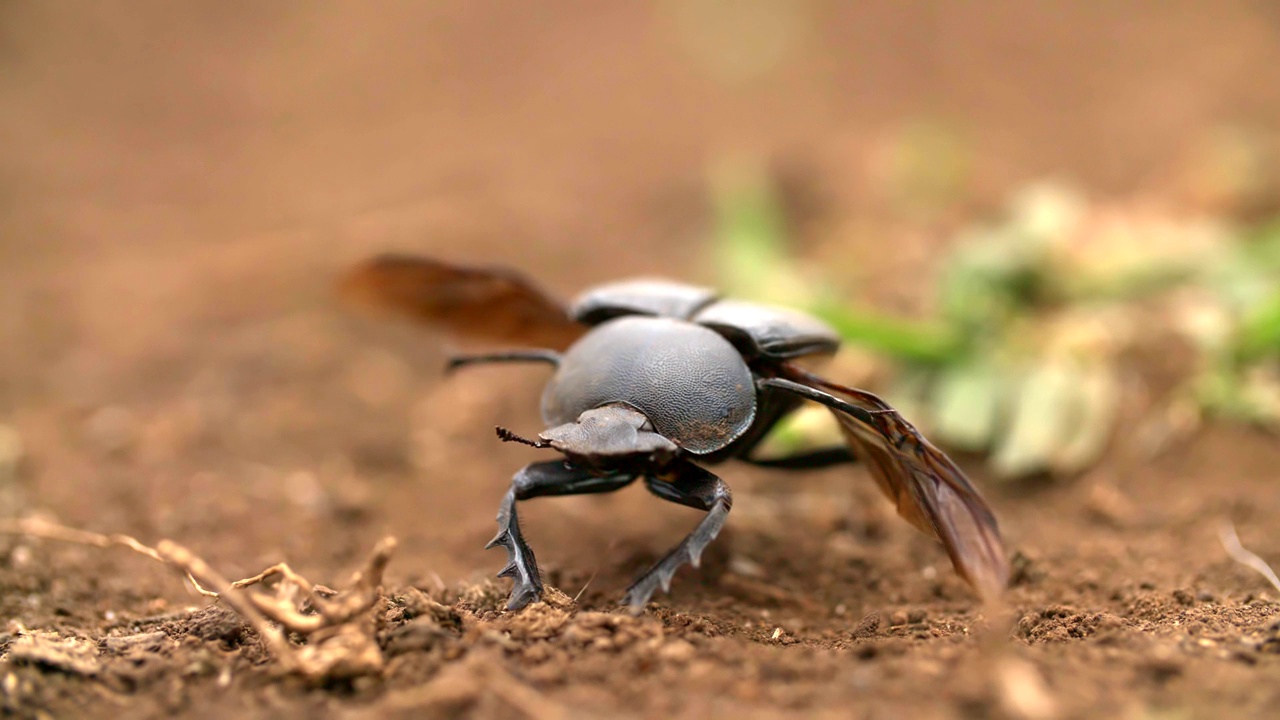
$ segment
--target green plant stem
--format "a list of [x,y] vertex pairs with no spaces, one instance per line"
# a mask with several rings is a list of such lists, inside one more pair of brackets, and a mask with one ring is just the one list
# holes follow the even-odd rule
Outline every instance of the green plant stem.
[[832,303],[818,303],[809,310],[833,327],[844,339],[853,344],[901,359],[934,364],[942,364],[958,360],[964,353],[964,338],[954,327],[938,322],[916,321],[892,317]]
[[1066,298],[1070,303],[1091,302],[1120,302],[1139,299],[1168,290],[1193,281],[1196,277],[1197,269],[1189,265],[1180,263],[1152,264],[1152,265],[1134,269],[1111,276],[1098,277],[1082,276],[1064,278]]
[[1238,361],[1248,363],[1267,355],[1280,355],[1280,292],[1276,292],[1265,302],[1255,307],[1244,320],[1239,332],[1235,355]]

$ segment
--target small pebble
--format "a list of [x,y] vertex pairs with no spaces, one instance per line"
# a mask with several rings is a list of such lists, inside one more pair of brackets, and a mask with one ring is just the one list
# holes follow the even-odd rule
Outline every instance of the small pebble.
[[153,652],[158,650],[170,642],[168,635],[161,631],[127,636],[108,637],[103,640],[103,645],[107,651],[119,654],[135,649]]
[[678,639],[664,644],[659,651],[660,657],[667,661],[678,662],[686,662],[692,659],[696,653],[696,649],[694,645],[684,640]]
[[1183,666],[1176,654],[1168,648],[1160,647],[1155,649],[1151,655],[1146,661],[1145,665],[1157,681],[1162,682],[1182,673]]
[[29,547],[24,545],[19,545],[13,549],[10,555],[10,561],[15,569],[20,569],[25,567],[31,562],[31,551]]
[[0,480],[12,476],[23,458],[24,450],[21,438],[15,429],[7,425],[0,424]]
[[881,618],[879,613],[873,611],[864,617],[855,628],[852,634],[854,638],[862,639],[874,636],[878,632],[881,622]]
[[137,435],[137,421],[128,409],[118,406],[109,406],[95,412],[86,420],[85,430],[88,439],[101,450],[108,453],[118,453],[126,450],[133,445]]
[[745,556],[739,555],[734,555],[729,562],[729,569],[736,574],[746,577],[758,578],[763,577],[765,573],[763,567],[758,563]]

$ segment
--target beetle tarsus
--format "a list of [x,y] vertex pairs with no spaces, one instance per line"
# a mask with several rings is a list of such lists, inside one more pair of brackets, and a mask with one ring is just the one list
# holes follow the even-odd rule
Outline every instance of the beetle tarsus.
[[634,613],[640,612],[659,587],[665,592],[669,592],[671,582],[677,570],[686,563],[697,569],[700,564],[702,553],[722,528],[732,504],[732,497],[728,486],[720,478],[697,466],[686,463],[677,467],[678,474],[669,481],[646,478],[646,485],[651,492],[669,501],[707,511],[707,515],[679,545],[631,585],[622,602]]
[[595,474],[581,468],[567,466],[563,460],[529,464],[516,474],[507,493],[504,497],[497,516],[499,532],[486,546],[486,550],[501,545],[508,550],[508,562],[497,576],[513,578],[513,585],[507,606],[507,610],[518,610],[542,597],[543,587],[533,551],[524,540],[519,527],[516,505],[518,501],[543,496],[599,493],[617,490],[633,481],[635,476],[628,474]]

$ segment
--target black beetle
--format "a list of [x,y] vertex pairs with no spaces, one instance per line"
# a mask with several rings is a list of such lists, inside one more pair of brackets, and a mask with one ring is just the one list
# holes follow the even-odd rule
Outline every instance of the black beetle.
[[[861,460],[906,520],[942,541],[958,573],[986,597],[996,597],[1007,585],[1010,568],[996,519],[985,501],[953,461],[930,443],[900,414],[874,394],[829,382],[800,368],[794,360],[835,353],[840,338],[820,320],[791,310],[725,299],[708,289],[659,280],[635,280],[610,284],[586,292],[567,309],[509,270],[466,268],[424,258],[388,255],[361,264],[345,277],[342,288],[349,297],[404,311],[462,334],[540,348],[453,358],[449,367],[492,362],[543,362],[557,368],[542,397],[542,414],[549,427],[531,441],[498,427],[499,438],[560,451],[564,459],[530,464],[516,474],[498,512],[499,533],[488,546],[504,545],[510,559],[499,575],[515,581],[507,608],[517,609],[540,598],[543,588],[534,556],[521,534],[515,503],[540,496],[610,492],[641,478],[657,497],[708,512],[691,534],[630,587],[623,602],[636,611],[686,563],[697,566],[702,552],[722,528],[732,503],[729,486],[701,466],[732,458],[774,467],[805,468]],[[843,430],[848,445],[775,460],[753,460],[751,452],[778,421],[808,399],[830,408]]]

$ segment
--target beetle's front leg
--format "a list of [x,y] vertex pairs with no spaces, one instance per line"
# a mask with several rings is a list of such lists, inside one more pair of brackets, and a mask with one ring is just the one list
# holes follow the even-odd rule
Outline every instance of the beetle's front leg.
[[646,485],[651,492],[669,501],[707,511],[707,515],[689,535],[665,557],[632,584],[622,602],[634,612],[639,612],[658,588],[668,591],[673,576],[680,566],[687,563],[695,568],[699,566],[702,553],[722,528],[732,504],[732,497],[728,486],[720,478],[698,466],[684,462],[674,466],[674,476],[658,477],[646,477]]
[[541,598],[543,587],[534,555],[522,536],[519,526],[516,508],[517,501],[543,496],[598,493],[614,491],[630,483],[635,479],[634,475],[617,473],[600,475],[570,466],[562,460],[530,464],[516,474],[498,512],[499,533],[486,546],[486,550],[500,544],[508,550],[508,564],[498,573],[498,577],[511,577],[514,581],[507,608],[515,611]]

